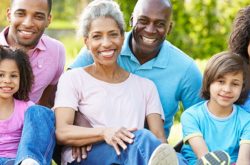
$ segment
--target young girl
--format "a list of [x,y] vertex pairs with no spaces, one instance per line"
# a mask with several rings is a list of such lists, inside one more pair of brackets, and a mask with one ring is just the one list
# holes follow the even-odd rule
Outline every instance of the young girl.
[[21,137],[24,120],[24,114],[27,108],[33,104],[29,99],[28,95],[31,89],[33,81],[33,76],[32,69],[29,62],[28,57],[26,54],[19,50],[13,50],[6,47],[0,46],[0,165],[10,164],[14,164],[17,152],[18,147]]
[[[244,62],[240,56],[229,52],[224,52],[214,56],[209,60],[205,70],[201,95],[206,100],[191,107],[182,114],[181,121],[185,145],[183,147],[181,152],[190,165],[196,164],[210,164],[214,165],[229,164],[231,157],[231,162],[241,165],[250,165],[250,113],[246,112],[238,105],[244,102],[246,98],[245,97],[246,90],[245,86],[246,78],[246,70]],[[201,159],[198,162],[197,159]]]

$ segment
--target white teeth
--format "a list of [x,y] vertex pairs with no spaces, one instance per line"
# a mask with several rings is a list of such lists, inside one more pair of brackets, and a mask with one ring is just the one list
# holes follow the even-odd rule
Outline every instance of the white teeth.
[[109,57],[113,56],[114,52],[114,50],[109,50],[111,51],[103,51],[98,54],[102,56],[105,57]]
[[143,41],[149,44],[151,44],[157,40],[155,39],[151,39],[144,37],[142,37]]
[[8,87],[2,87],[1,89],[4,91],[11,91],[12,88]]
[[20,31],[21,33],[22,34],[26,36],[30,36],[33,35],[33,32],[24,31]]
[[22,31],[22,33],[27,34],[32,34],[32,32]]

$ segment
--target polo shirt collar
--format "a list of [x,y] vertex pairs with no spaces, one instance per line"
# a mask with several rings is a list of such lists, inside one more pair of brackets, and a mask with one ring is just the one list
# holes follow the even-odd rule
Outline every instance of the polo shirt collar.
[[[146,68],[150,68],[154,67],[161,68],[166,68],[168,64],[169,58],[167,50],[165,48],[166,44],[170,44],[166,41],[164,41],[160,50],[160,51],[156,57],[147,62],[140,66],[146,65],[145,66]],[[124,42],[120,55],[123,56],[129,56],[131,60],[139,64],[140,64],[138,60],[136,58],[132,52],[130,47],[129,45],[129,41],[132,36],[132,31],[125,33],[125,38]]]
[[[5,27],[7,28],[3,28],[5,29],[1,32],[0,37],[1,44],[5,46],[9,46],[8,42],[7,44],[6,36],[9,30],[9,27]],[[41,50],[46,50],[46,46],[47,47],[45,43],[43,38],[44,34],[43,35],[40,39],[37,45],[32,50],[38,49]]]
[[5,36],[7,35],[8,31],[9,28],[7,27],[5,28],[4,28],[2,32],[0,34],[0,41],[1,45],[5,46],[9,46],[6,40]]

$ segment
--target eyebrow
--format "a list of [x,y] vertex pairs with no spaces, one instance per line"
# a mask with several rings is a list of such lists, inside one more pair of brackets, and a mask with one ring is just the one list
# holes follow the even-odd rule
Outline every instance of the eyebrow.
[[[153,21],[156,22],[163,21],[161,22],[166,22],[166,20],[164,19],[160,19],[156,18],[158,19],[153,18]],[[151,20],[151,18],[147,16],[143,15],[139,15],[141,16],[138,16],[138,18],[142,18]]]
[[[96,31],[94,31],[89,34],[101,34],[103,32],[100,30]],[[117,32],[121,31],[118,29],[116,30],[110,30],[106,32],[108,33]]]
[[[12,73],[19,73],[19,71],[17,70],[13,71],[10,72]],[[7,71],[3,70],[0,70],[0,72],[5,73]]]
[[[26,12],[26,9],[18,9],[13,12],[15,13],[21,11],[22,12]],[[43,12],[35,11],[36,16],[38,14],[40,14],[45,16],[47,15]]]

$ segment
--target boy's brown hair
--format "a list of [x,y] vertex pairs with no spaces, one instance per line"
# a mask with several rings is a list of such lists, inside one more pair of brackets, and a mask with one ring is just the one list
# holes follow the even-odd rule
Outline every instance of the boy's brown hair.
[[211,99],[210,98],[210,85],[216,80],[228,73],[235,73],[242,72],[243,74],[243,86],[240,97],[239,98],[235,103],[236,104],[240,104],[244,103],[247,97],[248,90],[246,89],[246,85],[248,81],[246,64],[242,58],[238,55],[234,53],[230,52],[222,52],[211,57],[206,66],[206,68],[204,72],[203,80],[201,92],[201,97],[202,97],[207,100]]

